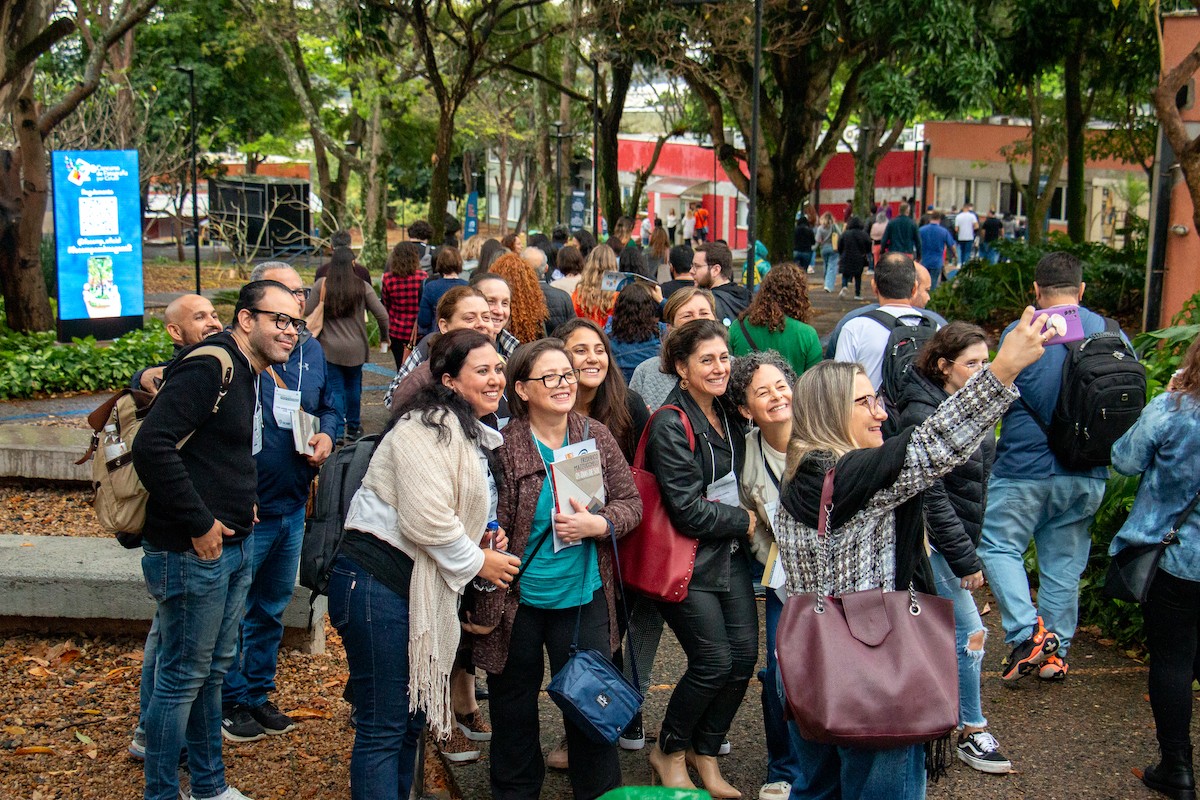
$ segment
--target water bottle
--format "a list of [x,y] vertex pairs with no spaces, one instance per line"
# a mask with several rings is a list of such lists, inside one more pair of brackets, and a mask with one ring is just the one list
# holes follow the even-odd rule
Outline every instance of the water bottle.
[[121,438],[114,423],[109,423],[104,429],[103,449],[106,462],[110,462],[127,453],[127,446]]
[[[498,521],[492,520],[487,525],[485,529],[485,536],[490,536],[489,549],[496,550],[496,536],[499,530],[499,526]],[[479,591],[489,593],[495,591],[497,587],[489,581],[478,576],[471,581],[474,588]]]

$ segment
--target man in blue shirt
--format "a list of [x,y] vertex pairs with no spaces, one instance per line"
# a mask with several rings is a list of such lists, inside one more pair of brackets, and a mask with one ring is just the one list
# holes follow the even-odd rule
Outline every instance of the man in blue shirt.
[[[914,262],[917,275],[916,290],[909,301],[912,307],[919,313],[933,320],[939,328],[949,323],[942,316],[933,311],[926,309],[925,305],[929,301],[930,283],[930,272],[920,263]],[[851,320],[881,307],[879,303],[873,303],[852,310],[842,317],[829,335],[828,340],[822,340],[824,359],[834,359],[839,338],[845,325]]]
[[[298,570],[309,487],[320,466],[332,451],[338,417],[326,379],[326,363],[321,345],[306,332],[300,336],[286,363],[265,369],[258,377],[258,398],[261,411],[261,451],[257,453],[257,516],[246,549],[253,575],[241,628],[239,654],[224,679],[222,698],[222,726],[224,738],[242,743],[292,731],[296,724],[269,700],[268,694],[273,691],[278,652],[284,630],[282,615],[292,597]],[[251,280],[275,280],[292,292],[302,312],[305,296],[303,281],[293,268],[283,262],[264,262],[251,273]],[[293,442],[292,411],[299,408],[319,419],[320,432],[305,439],[314,452],[308,455],[299,454]]]
[[945,262],[945,253],[948,248],[952,254],[956,252],[956,241],[943,224],[943,214],[935,209],[929,216],[929,221],[918,229],[918,237],[920,244],[921,260],[931,275],[931,290],[935,289],[941,277]]
[[[1030,413],[1030,408],[1043,420],[1051,420],[1060,391],[1067,346],[1050,343],[1041,359],[1023,371],[1016,381],[1022,399],[1004,415],[988,490],[987,507],[978,552],[997,600],[1008,645],[1013,648],[1002,669],[1001,678],[1010,682],[1035,671],[1042,680],[1064,680],[1068,670],[1066,658],[1077,623],[1079,578],[1087,564],[1091,542],[1089,526],[1103,496],[1108,470],[1104,467],[1073,471],[1062,465],[1050,450],[1046,433]],[[1038,309],[1061,305],[1079,306],[1084,292],[1081,261],[1069,253],[1055,252],[1042,257],[1035,270],[1034,292]],[[1023,557],[1031,540],[1037,544],[1039,583],[1037,608],[1033,605]],[[1105,330],[1105,318],[1080,306],[1079,311],[1085,335]]]

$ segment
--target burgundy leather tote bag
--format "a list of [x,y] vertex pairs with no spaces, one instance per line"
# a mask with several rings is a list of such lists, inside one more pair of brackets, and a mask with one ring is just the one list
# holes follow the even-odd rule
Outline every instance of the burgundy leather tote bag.
[[[643,503],[642,521],[634,530],[619,540],[618,553],[620,569],[626,586],[652,599],[670,602],[680,602],[686,598],[694,566],[698,540],[679,533],[672,523],[663,502],[656,477],[645,469],[645,451],[651,426],[648,421],[638,444],[631,473]],[[667,405],[656,411],[655,415],[664,411],[679,413],[688,439],[689,449],[696,450],[694,433],[686,413],[677,406]]]
[[[959,705],[956,649],[952,601],[914,591],[910,585],[907,590],[886,592],[878,588],[832,597],[809,593],[788,597],[777,628],[776,650],[788,711],[804,738],[815,743],[870,749],[897,748],[940,739],[957,726]],[[825,539],[832,502],[833,470],[825,477],[818,523],[818,538]]]

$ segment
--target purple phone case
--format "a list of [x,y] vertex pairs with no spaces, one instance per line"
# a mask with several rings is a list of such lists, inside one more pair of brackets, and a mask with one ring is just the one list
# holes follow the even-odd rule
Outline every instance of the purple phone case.
[[1086,337],[1083,328],[1078,306],[1054,306],[1038,310],[1037,315],[1045,315],[1049,316],[1056,313],[1061,315],[1066,320],[1066,334],[1062,336],[1055,336],[1047,344],[1064,344],[1082,340]]

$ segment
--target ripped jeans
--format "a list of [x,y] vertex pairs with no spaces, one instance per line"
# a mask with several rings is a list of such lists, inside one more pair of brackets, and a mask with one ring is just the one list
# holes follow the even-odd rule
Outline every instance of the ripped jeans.
[[954,610],[959,689],[960,725],[978,728],[987,728],[987,722],[982,712],[980,682],[984,649],[973,650],[968,648],[968,641],[972,635],[981,632],[986,633],[972,594],[961,586],[960,578],[954,575],[945,558],[933,550],[929,558],[933,571],[938,595],[953,601]]

